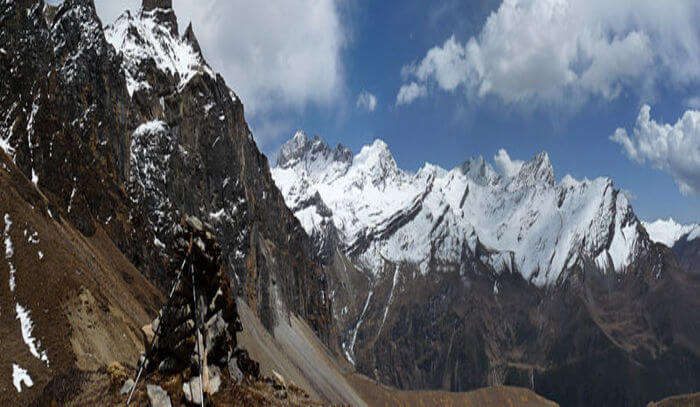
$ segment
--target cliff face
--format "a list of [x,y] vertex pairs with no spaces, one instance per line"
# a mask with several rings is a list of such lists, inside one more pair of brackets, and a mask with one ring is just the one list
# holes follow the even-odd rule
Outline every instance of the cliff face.
[[59,10],[34,1],[3,2],[0,8],[3,28],[0,32],[0,71],[4,79],[0,87],[0,108],[3,112],[0,129],[14,160],[24,173],[58,204],[78,229],[87,236],[94,234],[96,221],[104,224],[120,248],[127,251],[133,231],[128,221],[129,206],[124,187],[127,178],[129,138],[136,116],[120,70],[120,62],[113,49],[105,40],[92,3],[88,1],[67,1]]
[[304,317],[327,345],[337,346],[323,271],[313,259],[310,241],[284,202],[271,178],[266,158],[259,152],[244,118],[243,105],[220,76],[214,73],[205,62],[191,26],[179,37],[177,19],[168,1],[146,1],[138,15],[124,14],[107,32],[107,38],[91,0],[65,0],[57,7],[27,0],[0,4],[0,74],[4,79],[0,85],[0,134],[1,144],[28,179],[33,180],[55,206],[55,215],[67,219],[88,238],[103,228],[119,249],[160,288],[170,285],[165,273],[173,257],[171,239],[165,226],[178,220],[178,213],[188,212],[214,225],[232,285],[239,295],[243,295],[269,330],[275,325],[275,308]]
[[191,25],[187,27],[182,37],[177,35],[177,20],[167,1],[154,9],[147,1],[137,15],[125,13],[106,29],[107,40],[119,51],[128,90],[132,95],[141,125],[133,133],[131,140],[131,165],[130,177],[133,199],[149,213],[149,224],[158,242],[156,249],[165,259],[171,255],[168,251],[172,237],[165,232],[163,226],[174,211],[191,213],[212,223],[221,244],[226,267],[237,288],[269,329],[275,325],[273,308],[281,306],[305,318],[327,344],[335,346],[334,331],[323,271],[314,261],[310,241],[294,216],[287,208],[271,177],[267,160],[258,150],[245,120],[243,104],[219,74],[214,73],[205,61]]

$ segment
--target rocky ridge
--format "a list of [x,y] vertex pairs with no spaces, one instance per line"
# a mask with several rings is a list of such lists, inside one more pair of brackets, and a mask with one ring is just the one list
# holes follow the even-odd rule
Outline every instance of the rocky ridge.
[[[130,146],[131,164],[130,177],[131,199],[149,213],[148,226],[153,233],[156,248],[165,259],[172,256],[162,247],[169,247],[173,239],[164,226],[171,221],[174,212],[187,212],[210,222],[221,245],[225,265],[240,295],[244,295],[270,330],[275,325],[273,308],[279,303],[307,319],[329,346],[335,346],[333,329],[324,278],[320,267],[314,263],[310,242],[292,214],[286,207],[270,176],[266,158],[258,150],[243,115],[243,105],[221,76],[213,73],[204,59],[191,23],[180,38],[177,33],[177,21],[169,1],[146,4],[134,15],[127,11],[105,30],[106,39],[114,46],[122,60],[124,76],[142,122],[132,133]],[[270,290],[275,286],[279,287],[279,300]]]

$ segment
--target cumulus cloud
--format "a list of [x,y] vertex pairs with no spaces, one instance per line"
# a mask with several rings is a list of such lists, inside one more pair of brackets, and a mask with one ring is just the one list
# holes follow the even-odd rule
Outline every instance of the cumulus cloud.
[[494,162],[498,170],[506,177],[511,178],[517,175],[524,163],[524,161],[520,160],[511,160],[509,155],[505,149],[499,149],[498,154],[494,156]]
[[644,104],[639,113],[631,135],[623,128],[618,128],[609,139],[621,145],[628,158],[641,164],[648,163],[655,168],[669,172],[673,177],[681,193],[685,195],[697,194],[700,190],[700,110],[687,110],[675,124],[660,124],[650,118],[651,107]]
[[427,95],[427,89],[425,85],[421,85],[415,82],[411,82],[410,84],[406,84],[401,87],[397,95],[396,101],[396,105],[398,106],[411,103],[416,99]]
[[375,95],[365,90],[363,90],[358,96],[356,103],[356,107],[365,109],[370,112],[374,112],[377,105],[377,99]]
[[[280,0],[258,1],[232,0],[175,0],[173,7],[178,17],[181,31],[191,21],[206,58],[216,71],[221,72],[228,84],[244,101],[247,113],[265,115],[270,112],[287,109],[300,110],[310,104],[327,105],[337,102],[345,90],[345,83],[341,54],[346,42],[346,32],[341,20],[340,0]],[[141,1],[133,0],[118,1],[106,0],[96,0],[98,11],[104,23],[110,23],[123,8],[139,9]]]
[[507,103],[518,103],[530,101],[580,103],[590,97],[615,99],[623,89],[646,89],[661,77],[675,84],[696,83],[700,78],[700,27],[695,23],[700,11],[700,3],[688,0],[665,2],[627,0],[618,2],[603,0],[504,0],[500,7],[488,17],[480,33],[463,43],[452,36],[443,43],[430,49],[420,61],[404,66],[402,72],[406,80],[422,87],[431,82],[444,91],[463,89],[469,96],[484,97],[491,95]]

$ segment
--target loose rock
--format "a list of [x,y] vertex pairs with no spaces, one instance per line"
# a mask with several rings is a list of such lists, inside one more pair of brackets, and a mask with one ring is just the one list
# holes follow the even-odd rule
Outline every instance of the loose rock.
[[171,401],[166,391],[159,386],[150,384],[147,384],[147,393],[150,403],[151,407],[172,407]]

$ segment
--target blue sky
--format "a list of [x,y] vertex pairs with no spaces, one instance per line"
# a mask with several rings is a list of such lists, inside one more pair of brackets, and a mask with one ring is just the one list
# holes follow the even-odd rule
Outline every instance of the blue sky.
[[[355,151],[377,137],[387,141],[400,167],[415,171],[427,161],[449,168],[479,154],[491,160],[501,147],[514,159],[526,160],[544,149],[549,152],[558,180],[568,173],[577,178],[611,176],[617,187],[626,190],[637,213],[642,219],[673,218],[683,222],[700,221],[700,92],[700,8],[699,2],[678,0],[661,7],[654,1],[584,2],[574,0],[436,1],[374,2],[366,1],[269,1],[265,7],[252,2],[208,0],[195,7],[191,2],[174,0],[182,30],[191,19],[207,58],[245,102],[246,116],[261,149],[270,157],[298,129],[324,137],[331,145],[341,141]],[[106,24],[124,7],[138,8],[138,1],[116,2],[97,0],[98,11]],[[420,97],[398,100],[400,89],[411,86],[420,90]],[[361,93],[371,94],[376,103],[369,111],[369,97],[357,104]],[[634,125],[647,104],[651,118]]]

